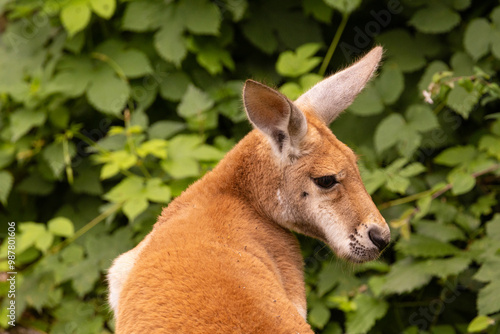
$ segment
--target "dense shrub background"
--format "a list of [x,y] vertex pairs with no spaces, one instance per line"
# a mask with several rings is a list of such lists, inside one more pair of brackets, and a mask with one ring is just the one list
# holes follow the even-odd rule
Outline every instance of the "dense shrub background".
[[[305,257],[309,311],[308,320],[318,333],[434,333],[499,332],[500,310],[500,218],[498,201],[500,186],[500,125],[498,71],[500,63],[500,7],[498,1],[444,0],[367,1],[317,0],[263,1],[230,0],[128,1],[104,0],[0,0],[0,233],[5,238],[8,220],[17,222],[17,328],[25,327],[51,333],[112,333],[113,319],[107,307],[104,275],[113,258],[137,244],[150,229],[162,207],[211,167],[250,129],[241,107],[240,92],[245,78],[253,78],[278,87],[293,99],[324,75],[344,66],[378,43],[386,48],[385,60],[377,77],[331,129],[360,155],[360,167],[367,187],[392,228],[393,243],[378,261],[356,266],[337,261],[326,246],[300,236]],[[7,297],[2,300],[0,326],[7,328]],[[1,247],[0,271],[8,271],[5,241]],[[8,287],[4,275],[0,287],[5,298]]]

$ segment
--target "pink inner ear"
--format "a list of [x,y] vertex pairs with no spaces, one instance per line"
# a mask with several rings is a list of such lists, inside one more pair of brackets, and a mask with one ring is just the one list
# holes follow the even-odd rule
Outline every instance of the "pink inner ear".
[[280,127],[287,123],[290,113],[290,105],[284,96],[280,93],[262,84],[250,80],[246,82],[244,89],[244,104],[250,120],[259,128]]

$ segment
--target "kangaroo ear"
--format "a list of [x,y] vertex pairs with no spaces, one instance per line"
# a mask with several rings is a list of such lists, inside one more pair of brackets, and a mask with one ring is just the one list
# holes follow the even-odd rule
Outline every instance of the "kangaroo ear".
[[383,52],[382,47],[378,46],[373,49],[357,62],[349,67],[323,80],[314,86],[295,101],[297,105],[311,108],[326,124],[330,124],[337,116],[351,104],[373,75],[377,68],[381,60]]
[[243,99],[246,112],[249,119],[254,126],[266,135],[269,139],[273,148],[283,158],[298,156],[300,143],[307,131],[307,122],[303,113],[289,100],[284,95],[273,89],[255,81],[251,80],[247,80],[243,89]]

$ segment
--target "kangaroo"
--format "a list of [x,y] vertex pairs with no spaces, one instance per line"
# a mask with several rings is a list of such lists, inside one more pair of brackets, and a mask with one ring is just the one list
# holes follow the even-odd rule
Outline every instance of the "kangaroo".
[[335,137],[328,126],[340,113],[350,105],[376,71],[383,52],[382,47],[376,47],[356,63],[320,82],[293,102],[277,91],[255,81],[247,80],[243,89],[243,101],[248,118],[255,128],[235,146],[215,168],[187,189],[164,209],[152,231],[137,247],[119,256],[108,271],[109,301],[116,317],[116,333],[314,333],[306,320],[306,300],[302,258],[298,241],[291,230],[323,241],[340,257],[353,262],[363,262],[375,259],[390,241],[389,228],[364,187],[357,166],[357,158],[353,151]]

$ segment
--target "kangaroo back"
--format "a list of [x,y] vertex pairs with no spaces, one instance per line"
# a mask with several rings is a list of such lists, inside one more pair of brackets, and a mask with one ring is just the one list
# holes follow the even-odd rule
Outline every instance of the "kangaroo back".
[[382,55],[382,48],[376,47],[355,64],[323,80],[294,102],[275,90],[252,80],[246,82],[243,92],[243,101],[247,115],[255,129],[239,142],[213,170],[191,186],[164,209],[152,231],[137,247],[117,258],[109,271],[110,303],[115,313],[116,333],[313,333],[306,321],[306,304],[302,259],[298,242],[291,230],[313,237],[327,243],[338,256],[354,262],[368,261],[376,258],[389,241],[391,232],[364,187],[357,167],[355,154],[332,134],[328,126],[355,98],[375,72]]

